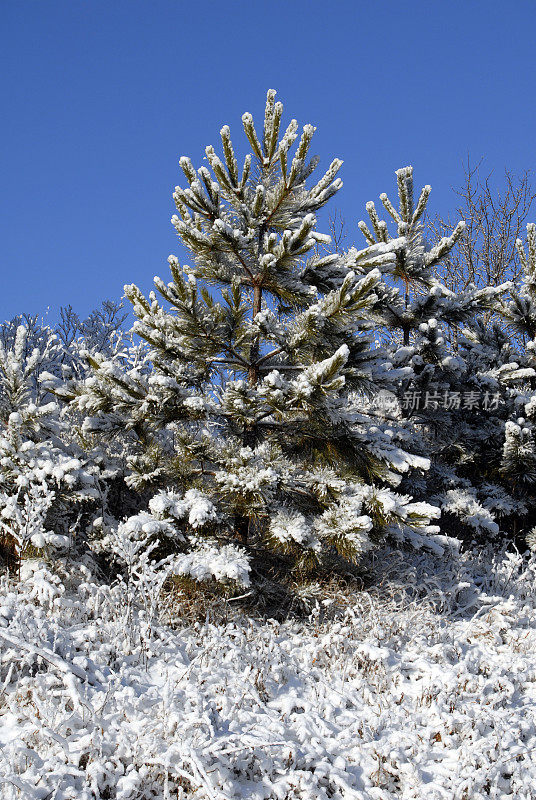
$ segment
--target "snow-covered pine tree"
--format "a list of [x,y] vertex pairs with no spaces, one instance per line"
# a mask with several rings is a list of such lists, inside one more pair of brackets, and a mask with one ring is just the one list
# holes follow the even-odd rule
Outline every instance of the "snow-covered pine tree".
[[77,390],[76,405],[87,414],[86,431],[131,432],[138,442],[138,454],[130,460],[132,486],[151,485],[158,490],[147,511],[128,520],[133,536],[143,531],[175,539],[184,552],[183,572],[197,578],[248,580],[245,553],[238,544],[282,551],[297,565],[316,564],[333,552],[354,561],[387,531],[436,533],[430,522],[438,510],[393,491],[404,471],[427,468],[427,459],[411,455],[397,444],[392,422],[364,405],[362,396],[384,385],[391,366],[367,333],[375,324],[381,273],[374,267],[392,264],[397,249],[384,239],[346,257],[317,255],[317,246],[330,239],[316,230],[316,214],[342,186],[337,174],[342,162],[336,158],[318,182],[306,185],[318,161],[308,156],[314,127],[306,124],[292,155],[299,125],[293,119],[280,137],[283,107],[269,90],[261,136],[247,112],[241,120],[251,149],[240,170],[227,125],[221,129],[223,161],[211,146],[205,149],[209,166],[196,170],[188,157],[179,159],[188,186],[175,188],[176,214],[171,222],[193,257],[193,265],[181,268],[175,256],[169,258],[172,282],[155,278],[156,291],[146,299],[135,285],[124,288],[136,315],[135,331],[150,344],[151,373],[121,369],[115,362],[93,358],[94,375]]
[[[515,379],[518,368],[512,347],[504,330],[484,315],[469,319],[456,338],[456,352],[450,355],[449,367],[444,373],[446,409],[440,398],[438,410],[428,411],[428,417],[436,423],[428,435],[429,451],[433,465],[426,477],[426,494],[441,506],[445,525],[458,527],[464,538],[479,541],[486,541],[508,531],[513,517],[523,513],[524,505],[511,492],[501,472],[501,455],[505,423],[512,411],[511,381]],[[426,412],[419,421],[426,420]]]
[[512,287],[508,299],[502,303],[500,310],[511,331],[517,351],[509,366],[506,376],[509,392],[509,417],[504,428],[504,441],[502,451],[501,474],[509,489],[518,499],[520,507],[525,513],[518,514],[521,524],[527,528],[532,526],[536,511],[536,224],[527,224],[527,252],[520,238],[515,242],[523,270],[520,287]]
[[471,286],[456,295],[433,277],[432,271],[449,253],[463,231],[464,223],[459,222],[451,236],[431,245],[426,242],[422,223],[431,189],[426,185],[415,204],[412,167],[397,170],[398,210],[384,193],[379,197],[396,226],[399,239],[391,239],[386,222],[379,219],[374,203],[366,204],[372,228],[361,222],[360,227],[369,243],[376,241],[393,242],[397,255],[396,261],[383,269],[384,287],[375,291],[384,299],[380,307],[390,360],[399,368],[405,369],[407,377],[393,386],[401,402],[402,414],[420,436],[422,452],[431,458],[431,469],[424,475],[410,475],[402,483],[402,489],[442,507],[442,529],[447,533],[488,536],[499,532],[499,522],[515,510],[515,500],[506,490],[498,472],[508,393],[507,382],[512,373],[512,351],[500,330],[481,322],[483,314],[496,307],[507,285],[479,290]]

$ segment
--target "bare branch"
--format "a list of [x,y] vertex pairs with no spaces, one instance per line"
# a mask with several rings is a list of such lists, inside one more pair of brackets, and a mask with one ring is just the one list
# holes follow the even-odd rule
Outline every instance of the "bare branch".
[[[516,239],[524,238],[525,226],[536,197],[529,170],[517,176],[505,169],[503,188],[496,188],[492,173],[482,177],[482,160],[475,165],[468,158],[464,166],[464,182],[460,188],[454,190],[459,199],[454,218],[462,217],[466,223],[466,231],[458,246],[437,268],[437,276],[447,287],[456,292],[462,291],[472,284],[480,288],[499,285],[509,280],[517,281],[521,272],[521,266],[515,246]],[[437,217],[428,223],[429,231],[436,236],[450,235],[454,227],[449,218]]]

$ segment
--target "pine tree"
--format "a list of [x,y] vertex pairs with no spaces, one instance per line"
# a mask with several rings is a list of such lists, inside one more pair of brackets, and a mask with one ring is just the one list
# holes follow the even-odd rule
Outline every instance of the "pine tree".
[[175,188],[176,213],[171,222],[193,258],[192,266],[180,267],[176,257],[170,256],[171,283],[155,278],[156,291],[146,299],[135,285],[124,287],[137,319],[134,330],[150,345],[151,370],[125,369],[105,358],[92,358],[93,376],[76,390],[75,405],[89,416],[85,428],[112,434],[130,432],[138,450],[129,461],[131,486],[151,485],[156,493],[148,511],[132,520],[132,529],[169,536],[184,553],[184,571],[194,577],[221,576],[221,555],[238,566],[223,578],[243,572],[244,552],[236,543],[282,551],[298,566],[317,564],[333,553],[354,561],[388,531],[399,536],[436,533],[430,522],[438,510],[392,491],[406,471],[426,469],[427,459],[408,453],[397,440],[396,425],[368,405],[365,398],[392,381],[386,352],[375,346],[370,332],[377,323],[381,269],[392,268],[414,228],[405,229],[395,245],[384,239],[342,257],[316,252],[330,238],[316,231],[316,214],[343,185],[337,175],[342,162],[335,158],[323,176],[311,186],[307,186],[318,160],[308,157],[314,126],[305,125],[298,142],[298,123],[293,119],[280,137],[283,108],[268,91],[262,135],[257,132],[250,113],[241,118],[250,149],[240,170],[228,126],[221,128],[223,161],[211,146],[205,149],[209,166],[196,170],[186,156],[179,160],[188,186]]
[[438,505],[442,510],[442,531],[458,534],[464,528],[469,535],[496,536],[505,517],[521,509],[501,477],[500,469],[504,427],[509,407],[509,382],[520,376],[507,336],[498,327],[484,322],[484,316],[499,306],[501,297],[510,287],[506,285],[477,289],[472,285],[456,295],[432,276],[432,270],[449,254],[464,230],[464,222],[458,223],[452,235],[432,245],[426,242],[422,223],[431,189],[425,185],[415,205],[412,167],[397,170],[399,205],[397,210],[385,193],[379,197],[396,226],[397,238],[390,238],[387,223],[379,219],[374,203],[366,204],[372,228],[361,222],[360,227],[368,242],[392,242],[397,254],[396,261],[383,269],[384,287],[376,290],[383,300],[379,307],[390,359],[405,375],[392,389],[399,399],[401,412],[420,439],[420,452],[431,459],[431,469],[423,476],[411,474],[403,481],[401,488]]
[[536,510],[535,488],[536,484],[536,224],[527,224],[527,253],[521,240],[515,242],[523,271],[521,285],[511,287],[508,299],[501,304],[500,310],[512,334],[515,348],[505,376],[508,389],[508,405],[509,417],[504,426],[504,440],[502,450],[501,473],[503,480],[519,501],[517,516],[528,526]]
[[[432,327],[422,325],[415,337],[418,366],[414,370],[413,385],[440,399],[435,409],[417,412],[413,417],[426,433],[425,451],[431,458],[432,466],[421,486],[423,496],[441,507],[444,528],[448,528],[454,516],[469,533],[478,538],[518,532],[520,527],[526,527],[534,511],[534,490],[536,462],[531,400],[534,396],[535,376],[531,342],[535,332],[534,282],[535,266],[534,231],[528,226],[529,253],[526,257],[521,241],[516,242],[524,268],[523,284],[517,288],[510,284],[475,291],[470,287],[469,313],[458,319],[466,326],[458,331],[453,346],[434,319]],[[456,397],[458,402],[447,409],[440,407],[443,392],[451,400]],[[506,328],[489,317],[490,310],[501,314],[508,324]],[[411,363],[416,359],[413,346]]]

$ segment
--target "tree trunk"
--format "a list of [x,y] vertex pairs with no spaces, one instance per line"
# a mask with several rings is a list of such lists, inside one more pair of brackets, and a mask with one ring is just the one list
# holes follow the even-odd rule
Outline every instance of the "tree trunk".
[[242,544],[246,545],[248,541],[249,527],[250,520],[247,516],[236,514],[234,521],[235,536]]
[[[256,365],[259,355],[259,341],[257,337],[252,343],[250,353],[250,365],[248,373],[249,384],[252,386],[256,385],[258,378],[258,370]],[[262,297],[262,286],[255,284],[253,290],[253,296],[252,319],[261,311]]]
[[[403,345],[408,346],[410,342],[410,328],[408,324],[402,326],[403,328]],[[409,305],[410,299],[409,290],[409,280],[405,277],[405,311],[407,311]]]
[[[250,386],[254,386],[258,383],[259,373],[256,363],[259,357],[259,340],[257,338],[252,341],[250,352],[248,375],[248,379]],[[246,545],[248,540],[250,521],[249,517],[244,515],[236,514],[235,517],[234,527],[236,536],[242,544]],[[252,320],[261,311],[262,297],[262,287],[254,283],[253,293]],[[245,426],[243,433],[243,445],[254,448],[256,441],[256,430],[251,426]]]

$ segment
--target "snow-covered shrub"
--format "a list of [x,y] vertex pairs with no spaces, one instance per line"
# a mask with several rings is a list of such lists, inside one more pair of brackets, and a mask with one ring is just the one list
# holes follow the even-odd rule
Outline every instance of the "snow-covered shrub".
[[44,339],[42,349],[27,347],[28,329],[20,325],[10,346],[0,345],[0,501],[2,505],[0,516],[4,547],[8,551],[13,547],[19,560],[30,544],[36,548],[50,552],[70,546],[74,532],[73,527],[85,505],[98,499],[97,466],[91,463],[73,439],[73,434],[61,418],[59,406],[54,402],[42,403],[44,392],[34,379],[40,367],[47,363],[51,350],[56,346],[53,336]]
[[256,621],[234,613],[227,623],[182,624],[176,616],[173,629],[155,622],[149,641],[125,636],[123,586],[99,586],[82,570],[69,591],[60,591],[52,575],[39,565],[25,571],[21,584],[0,583],[1,786],[6,800],[54,797],[58,800],[144,800],[196,796],[201,800],[307,797],[329,800],[485,798],[532,800],[535,772],[536,727],[533,710],[536,634],[536,559],[503,552],[461,553],[447,560],[422,552],[404,556],[393,549],[370,552],[373,588],[318,607],[308,620]]
[[45,529],[47,517],[54,499],[54,493],[49,490],[46,484],[38,484],[32,483],[23,491],[21,487],[14,496],[0,490],[0,530],[8,541],[12,540],[19,563],[30,544],[37,549],[42,549],[51,544],[64,546],[68,543],[68,539]]
[[159,543],[153,536],[154,530],[146,531],[142,522],[135,524],[130,520],[112,529],[108,538],[108,545],[112,554],[118,559],[125,572],[124,579],[121,574],[118,579],[118,585],[122,591],[118,599],[122,600],[120,612],[124,622],[124,628],[128,635],[131,648],[140,642],[146,647],[150,645],[153,629],[158,620],[162,590],[165,583],[173,569],[173,560],[171,556],[156,560],[152,557]]
[[128,566],[135,559],[142,560],[144,565],[151,564],[147,557],[163,544],[173,548],[176,553],[158,563],[167,568],[169,574],[190,578],[197,582],[214,581],[229,586],[249,586],[249,563],[244,551],[231,542],[222,542],[221,538],[214,538],[214,525],[219,519],[218,511],[211,500],[198,490],[192,488],[183,495],[175,491],[161,491],[149,501],[149,510],[132,516],[115,527],[102,539],[100,546],[120,557],[121,561]]

